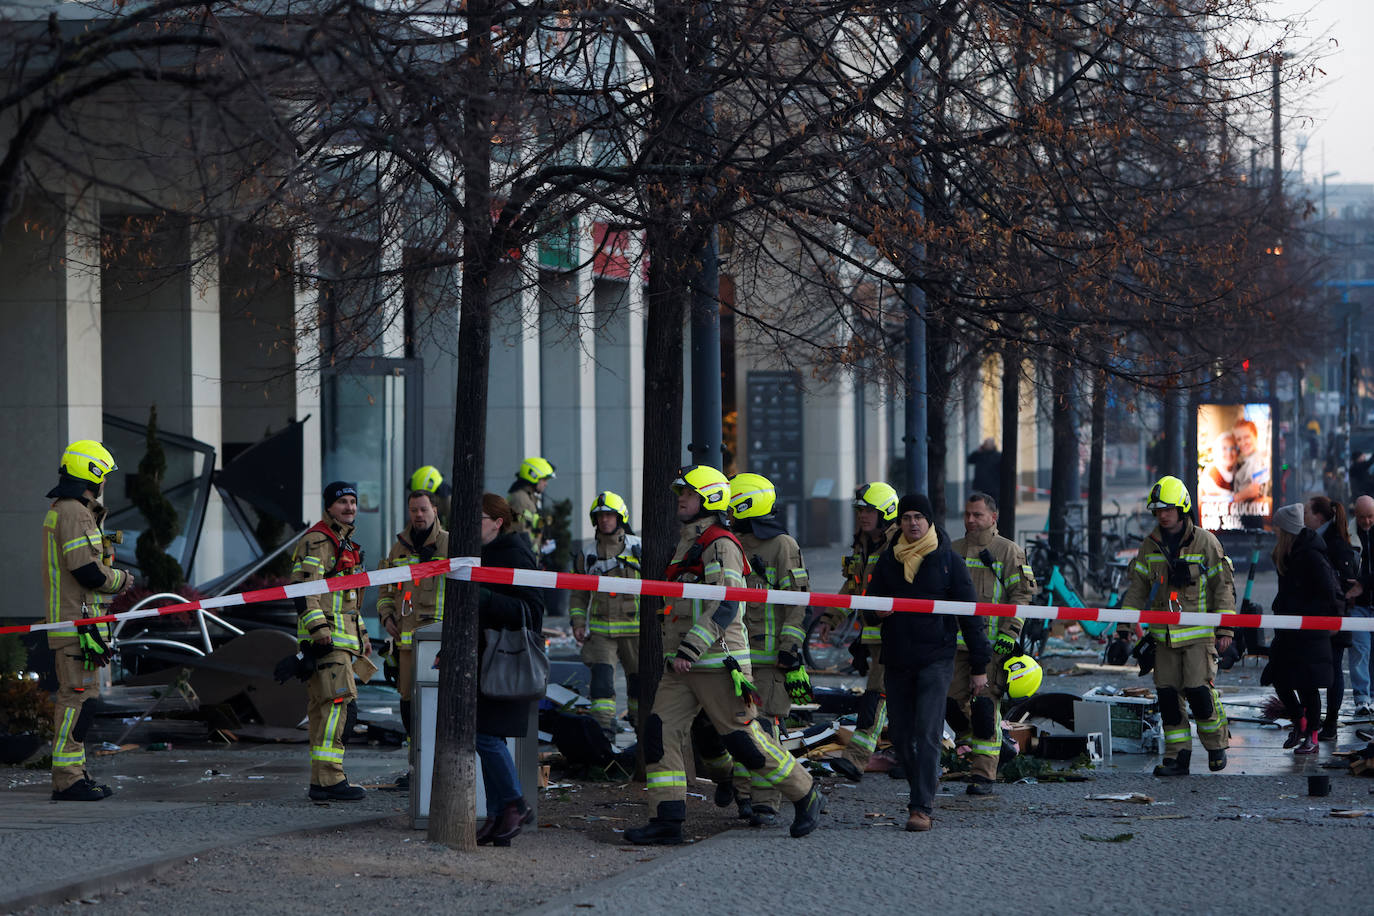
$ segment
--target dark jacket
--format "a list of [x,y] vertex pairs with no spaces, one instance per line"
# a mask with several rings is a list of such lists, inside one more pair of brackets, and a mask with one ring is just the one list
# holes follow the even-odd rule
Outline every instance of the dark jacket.
[[[973,674],[983,673],[993,653],[984,621],[972,616],[940,615],[899,611],[880,620],[882,639],[881,661],[887,667],[914,669],[954,657],[957,648],[956,635],[961,631],[970,655],[970,667]],[[965,562],[951,550],[949,538],[943,530],[937,528],[938,547],[922,563],[912,583],[905,581],[903,565],[895,556],[895,542],[885,550],[877,562],[866,594],[870,596],[935,599],[976,602],[978,598]]]
[[[489,584],[481,586],[479,603],[479,659],[486,644],[480,632],[487,629],[516,629],[527,625],[537,633],[541,631],[544,610],[540,590],[517,586]],[[506,737],[522,737],[527,734],[533,702],[490,699],[479,694],[476,713],[476,729],[478,733]],[[537,563],[528,538],[521,531],[512,530],[500,535],[481,549],[481,565],[521,569],[537,569]]]
[[[1343,596],[1347,581],[1357,578],[1359,570],[1358,563],[1353,547],[1343,539],[1333,520],[1321,535],[1324,539],[1326,556],[1335,574],[1336,579],[1341,587],[1342,597],[1338,614],[1344,617],[1347,613],[1348,605]],[[1346,631],[1338,631],[1331,635],[1336,647],[1350,648],[1353,644],[1353,633]]]
[[1001,466],[1002,455],[1000,451],[978,449],[969,455],[967,463],[973,466],[972,485],[973,490],[995,496],[1000,488]]
[[1358,580],[1363,589],[1363,593],[1354,600],[1354,604],[1363,607],[1368,607],[1374,604],[1374,554],[1370,553],[1374,546],[1371,542],[1371,531],[1363,529],[1357,523],[1355,527],[1357,537],[1361,546],[1361,552],[1359,562]]
[[[1298,534],[1286,562],[1286,572],[1279,574],[1279,588],[1271,609],[1278,614],[1339,616],[1344,605],[1342,593],[1326,553],[1326,544],[1313,530],[1305,529]],[[1295,689],[1326,687],[1331,685],[1333,665],[1330,631],[1278,629],[1270,648],[1270,661],[1261,681],[1280,687]]]

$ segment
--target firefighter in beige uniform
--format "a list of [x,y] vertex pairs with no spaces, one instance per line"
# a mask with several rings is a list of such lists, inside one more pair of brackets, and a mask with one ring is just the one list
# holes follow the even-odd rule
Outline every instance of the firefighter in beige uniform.
[[[992,795],[1001,748],[1000,702],[1008,681],[1003,661],[1014,654],[1024,621],[1013,617],[987,617],[987,632],[995,654],[993,662],[986,667],[987,684],[976,696],[971,693],[969,655],[961,632],[958,636],[954,671],[949,690],[949,711],[946,717],[957,733],[957,743],[970,747],[971,776],[966,791],[970,795]],[[979,601],[1003,604],[1030,604],[1035,588],[1034,578],[1023,551],[1014,541],[997,535],[998,508],[993,497],[975,491],[969,498],[964,509],[965,537],[952,542],[951,549],[965,560]]]
[[[686,817],[686,775],[682,748],[698,711],[705,709],[729,754],[793,801],[796,814],[790,830],[794,838],[807,835],[817,827],[824,801],[806,771],[759,727],[748,681],[748,645],[740,610],[736,602],[700,599],[674,599],[664,610],[663,643],[667,666],[644,730],[647,789],[655,814],[646,826],[628,829],[624,837],[632,844],[677,844],[683,842],[682,827]],[[702,464],[683,468],[672,485],[678,497],[678,518],[685,525],[665,579],[737,587],[744,586],[745,561],[737,540],[720,524],[730,498],[730,483],[720,471]]]
[[[310,798],[317,801],[362,799],[366,794],[364,788],[348,783],[343,767],[345,735],[351,706],[357,698],[353,661],[370,653],[368,638],[359,614],[360,589],[346,589],[297,599],[298,635],[303,651],[314,660],[314,669],[307,680],[307,712],[311,753]],[[332,482],[324,490],[325,517],[305,533],[295,548],[291,581],[297,583],[363,572],[363,552],[351,539],[357,512],[357,490],[353,483]]]
[[[864,623],[859,639],[850,647],[858,673],[867,676],[865,691],[861,698],[855,730],[843,753],[827,760],[834,770],[852,781],[860,781],[886,723],[886,700],[884,690],[884,667],[879,659],[881,644],[881,629],[875,624]],[[894,488],[880,480],[858,486],[852,505],[855,510],[856,527],[851,554],[843,560],[844,582],[840,594],[864,595],[879,558],[899,532],[896,521],[899,498]],[[843,610],[826,610],[820,630],[823,639],[828,630],[840,625],[844,619]]]
[[542,457],[532,456],[523,460],[506,498],[514,514],[514,526],[527,535],[537,557],[546,551],[543,539],[544,519],[542,513],[542,495],[549,481],[556,477],[554,465]]
[[[82,440],[70,444],[62,455],[58,485],[46,495],[53,501],[44,519],[44,570],[46,622],[66,622],[103,614],[100,603],[128,587],[132,579],[126,571],[110,567],[114,549],[100,528],[107,511],[99,501],[106,477],[117,469],[113,457],[98,441]],[[98,801],[112,794],[111,788],[93,782],[85,770],[84,740],[96,707],[87,704],[99,694],[97,670],[109,662],[109,624],[103,623],[90,626],[48,630],[47,642],[54,654],[58,688],[54,700],[54,729],[51,776],[53,800]]]
[[[379,622],[393,642],[398,660],[397,690],[400,696],[400,711],[406,733],[410,736],[412,725],[410,720],[414,677],[413,632],[418,627],[442,621],[444,614],[444,576],[432,576],[415,581],[382,586],[377,604]],[[410,525],[396,536],[383,568],[404,566],[447,558],[449,535],[438,520],[435,494],[426,490],[416,490],[411,493],[406,504]]]
[[[787,717],[793,702],[809,702],[810,685],[801,652],[805,606],[752,601],[746,605],[744,613],[753,683],[760,697],[758,724],[776,740],[778,719]],[[799,545],[773,515],[777,495],[773,484],[761,475],[746,473],[731,477],[730,517],[750,569],[745,584],[751,588],[809,592],[810,585]],[[741,763],[733,762],[734,789],[742,807],[748,804],[750,826],[772,825],[781,807],[781,793],[773,784],[750,773]]]
[[[635,594],[610,594],[593,591],[577,591],[570,598],[570,619],[574,638],[582,646],[581,657],[591,671],[590,695],[592,716],[611,738],[617,733],[614,667],[618,660],[625,672],[629,720],[637,722],[639,683],[638,674],[639,596]],[[610,490],[597,495],[588,513],[595,531],[593,547],[576,559],[576,572],[591,575],[636,579],[641,578],[641,541],[630,528],[628,507],[622,497]]]

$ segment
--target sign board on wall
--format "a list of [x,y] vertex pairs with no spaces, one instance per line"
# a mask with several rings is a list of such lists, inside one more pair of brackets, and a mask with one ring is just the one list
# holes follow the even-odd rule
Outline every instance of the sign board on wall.
[[1200,525],[1211,531],[1232,531],[1260,527],[1273,517],[1273,411],[1270,403],[1226,404],[1205,404],[1197,407],[1197,468],[1196,491]]

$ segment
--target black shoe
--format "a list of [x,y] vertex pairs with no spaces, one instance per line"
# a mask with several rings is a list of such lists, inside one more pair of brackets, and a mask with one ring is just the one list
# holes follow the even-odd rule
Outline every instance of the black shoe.
[[995,794],[992,782],[980,777],[970,777],[970,780],[965,789],[966,795],[975,796],[990,796]]
[[1182,750],[1177,752],[1177,756],[1172,758],[1167,757],[1158,765],[1154,769],[1154,775],[1160,777],[1189,776],[1191,750]]
[[751,799],[747,797],[736,796],[737,808],[737,815],[740,819],[749,820],[754,814]]
[[1208,767],[1211,772],[1219,772],[1225,769],[1227,765],[1227,752],[1225,748],[1220,749],[1208,749]]
[[669,821],[652,817],[647,825],[640,827],[627,829],[624,834],[626,842],[633,845],[681,845],[684,841],[682,829],[684,823],[680,821]]
[[861,781],[864,775],[854,763],[845,757],[836,757],[828,760],[827,762],[834,771],[846,779],[856,783]]
[[1327,741],[1336,740],[1338,732],[1338,722],[1331,721],[1329,722],[1324,722],[1319,732],[1318,736],[1319,740]]
[[113,791],[107,786],[97,784],[87,778],[82,778],[65,789],[60,791],[54,790],[51,795],[51,799],[57,801],[100,801],[112,795]]
[[409,772],[402,774],[395,779],[395,790],[408,791],[410,787],[410,775]]
[[730,806],[736,799],[735,790],[732,782],[728,781],[716,782],[716,785],[713,800],[716,807],[725,808]]
[[819,824],[819,818],[825,807],[825,798],[814,784],[807,795],[794,803],[795,816],[790,828],[790,835],[795,838],[803,837],[814,831]]
[[904,766],[900,764],[896,764],[888,770],[888,777],[895,780],[905,780],[907,777]]
[[311,783],[308,794],[310,799],[317,801],[353,801],[360,800],[366,797],[367,793],[363,787],[350,784],[346,778],[337,783],[326,787]]
[[754,805],[752,808],[752,813],[749,819],[749,826],[755,828],[775,825],[777,818],[777,811],[770,806],[764,805]]

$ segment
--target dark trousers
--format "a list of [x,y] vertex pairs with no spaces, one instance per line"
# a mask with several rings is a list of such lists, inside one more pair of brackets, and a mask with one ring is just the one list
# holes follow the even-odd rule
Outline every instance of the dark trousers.
[[1339,637],[1334,637],[1332,643],[1333,677],[1331,684],[1327,689],[1326,724],[1334,726],[1338,723],[1340,708],[1342,704],[1344,689],[1344,674],[1343,670],[1345,646],[1338,643]]
[[1318,731],[1321,723],[1321,697],[1319,688],[1311,687],[1296,689],[1276,687],[1275,692],[1287,711],[1296,729],[1299,716],[1305,716],[1307,731]]
[[955,660],[951,657],[917,668],[887,666],[885,670],[889,735],[896,753],[906,773],[910,791],[908,810],[931,814],[939,783],[941,746],[947,695]]
[[522,796],[513,759],[506,744],[506,738],[478,733],[475,741],[477,753],[481,763],[487,816],[497,817],[505,805],[521,800]]

